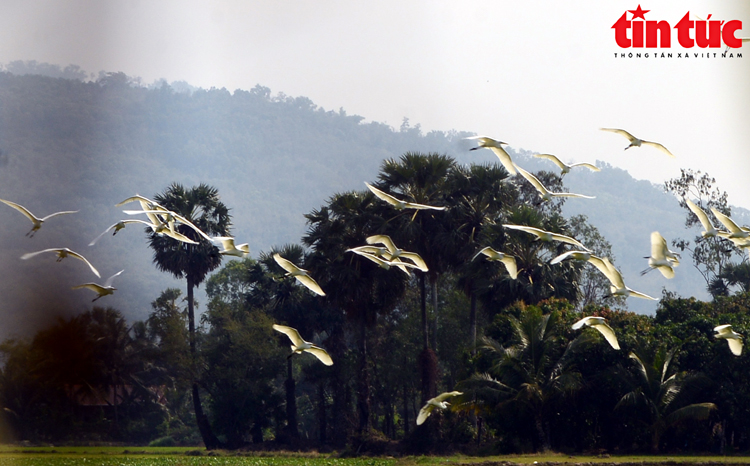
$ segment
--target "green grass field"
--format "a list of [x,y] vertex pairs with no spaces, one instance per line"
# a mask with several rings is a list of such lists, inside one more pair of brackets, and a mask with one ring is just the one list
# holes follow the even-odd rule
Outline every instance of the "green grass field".
[[614,456],[610,457],[572,456],[559,454],[537,455],[517,455],[482,457],[470,457],[458,455],[444,457],[436,456],[414,456],[398,458],[378,457],[339,458],[334,455],[274,452],[257,453],[241,452],[215,452],[210,455],[204,450],[193,448],[173,447],[25,447],[4,445],[0,447],[0,466],[161,466],[357,466],[427,466],[450,465],[481,465],[506,466],[516,464],[584,464],[663,465],[675,466],[685,464],[719,465],[724,464],[750,464],[750,457],[718,456]]

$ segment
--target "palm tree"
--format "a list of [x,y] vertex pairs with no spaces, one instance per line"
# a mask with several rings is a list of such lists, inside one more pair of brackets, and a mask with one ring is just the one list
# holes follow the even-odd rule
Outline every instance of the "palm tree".
[[[216,247],[187,225],[175,225],[181,233],[199,244],[192,244],[181,242],[148,230],[150,247],[154,250],[153,260],[159,270],[170,273],[177,279],[185,278],[187,282],[187,299],[190,352],[193,360],[194,370],[197,357],[194,305],[194,288],[200,285],[210,272],[220,266],[222,257]],[[230,225],[229,209],[221,202],[216,188],[203,184],[187,189],[178,183],[173,183],[167,190],[155,196],[154,200],[164,207],[184,217],[209,236],[228,236]],[[206,449],[217,449],[221,443],[212,432],[207,418],[203,412],[196,373],[192,387],[193,402],[197,423]]]
[[572,394],[581,387],[581,375],[572,365],[572,354],[583,339],[577,339],[565,346],[558,341],[558,333],[563,331],[563,323],[556,311],[543,315],[541,309],[535,306],[529,306],[522,310],[520,318],[508,317],[513,329],[515,343],[507,347],[488,337],[483,338],[485,344],[482,348],[495,358],[488,374],[476,374],[458,385],[464,392],[463,399],[469,408],[492,411],[497,410],[509,410],[522,413],[523,418],[532,419],[539,447],[546,452],[550,447],[550,433],[546,421],[550,406],[562,396]]
[[626,407],[639,407],[646,412],[651,436],[651,450],[658,452],[662,435],[669,428],[683,421],[692,419],[699,420],[706,419],[717,406],[713,403],[684,404],[694,391],[701,387],[701,381],[706,378],[700,373],[677,372],[672,365],[678,347],[667,352],[663,349],[648,355],[642,350],[632,351],[629,356],[633,362],[633,371],[620,371],[621,377],[630,390],[620,400],[615,408]]
[[[426,154],[407,152],[398,160],[390,159],[385,161],[378,176],[379,180],[375,187],[397,194],[399,198],[422,204],[441,206],[445,205],[444,189],[448,175],[455,164],[455,160],[448,156],[434,153]],[[440,239],[440,234],[447,226],[445,212],[437,211],[423,211],[418,213],[404,212],[392,216],[384,227],[388,228],[393,239],[402,247],[419,254],[425,261],[429,268],[427,274],[431,287],[433,315],[437,323],[438,314],[437,310],[438,304],[437,283],[439,278],[449,267],[447,244]],[[429,325],[427,317],[425,273],[419,273],[423,340],[423,351],[419,358],[422,377],[422,396],[424,401],[436,395],[437,359],[429,344]]]
[[[309,227],[302,241],[313,249],[306,262],[319,283],[327,292],[326,299],[333,309],[341,311],[358,328],[359,356],[357,375],[357,405],[359,417],[359,433],[366,433],[370,426],[370,401],[367,330],[376,323],[377,316],[391,311],[404,293],[408,277],[395,267],[385,270],[368,260],[345,250],[362,245],[366,237],[381,231],[386,222],[382,213],[393,213],[383,209],[382,203],[369,192],[360,191],[334,195],[325,206],[306,215]],[[343,377],[338,366],[333,364],[334,389],[334,416],[343,415]],[[330,339],[335,361],[338,352],[343,350],[343,324],[339,321],[334,328]],[[341,429],[340,423],[334,418],[334,429]],[[339,431],[333,436],[340,440],[343,433]]]
[[502,209],[512,202],[514,197],[512,185],[505,182],[510,174],[500,165],[479,165],[473,164],[467,167],[457,165],[450,171],[446,184],[445,200],[449,207],[446,218],[449,228],[445,229],[441,236],[442,241],[449,245],[446,249],[450,251],[451,268],[459,272],[459,285],[470,298],[470,333],[473,337],[472,348],[476,348],[476,330],[477,286],[487,282],[486,277],[498,269],[496,264],[492,264],[485,261],[471,261],[472,257],[484,246],[494,246],[501,250],[501,245],[491,242],[487,231],[495,228]]

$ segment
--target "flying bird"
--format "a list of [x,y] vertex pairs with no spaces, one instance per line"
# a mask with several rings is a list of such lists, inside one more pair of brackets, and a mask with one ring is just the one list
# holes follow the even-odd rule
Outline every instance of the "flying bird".
[[719,232],[713,225],[710,221],[706,213],[699,207],[689,199],[685,197],[685,202],[688,207],[698,218],[701,224],[704,229],[701,233],[702,237],[713,237],[718,236]]
[[549,264],[554,265],[565,260],[569,258],[579,261],[588,261],[592,257],[593,253],[589,251],[580,251],[572,250],[564,253],[550,260]]
[[50,252],[55,252],[57,256],[56,262],[59,262],[67,256],[74,257],[86,263],[95,275],[100,278],[100,275],[96,268],[83,256],[67,248],[51,248],[25,254],[20,258],[23,260],[27,260],[33,257],[43,253]]
[[627,138],[631,143],[624,149],[626,150],[633,146],[639,147],[642,145],[646,145],[657,148],[671,157],[675,157],[666,147],[659,143],[655,142],[648,141],[640,139],[634,136],[628,132],[622,129],[608,128],[599,128],[602,130],[616,133],[621,135]]
[[424,210],[428,209],[435,210],[444,210],[447,208],[443,206],[433,206],[403,201],[365,182],[366,185],[375,196],[388,203],[398,210],[409,209]]
[[489,260],[502,262],[505,266],[511,278],[516,279],[517,277],[517,266],[515,258],[512,256],[495,250],[491,247],[488,246],[480,250],[472,259],[472,261],[476,259],[481,254],[485,255]]
[[151,220],[152,216],[157,216],[157,222],[154,224],[165,224],[169,226],[169,230],[173,233],[179,233],[175,228],[175,223],[183,224],[191,228],[202,237],[208,241],[212,241],[211,237],[184,217],[170,210],[124,210],[123,212],[130,215],[146,214]]
[[580,166],[585,167],[593,171],[599,172],[601,170],[594,165],[590,163],[581,162],[568,165],[563,162],[557,157],[551,154],[535,154],[534,157],[547,159],[551,161],[556,165],[562,170],[561,176],[563,176],[571,171],[571,169]]
[[159,225],[154,225],[149,222],[135,219],[129,220],[121,220],[114,224],[109,227],[88,244],[90,246],[94,246],[98,240],[108,232],[113,230],[113,236],[117,234],[121,230],[125,228],[127,224],[136,223],[140,223],[150,227],[156,232],[159,232],[166,228],[166,224],[160,227]]
[[158,203],[157,202],[143,196],[136,194],[116,204],[115,207],[119,207],[126,204],[137,201],[141,205],[142,211],[147,212],[146,214],[150,222],[154,224],[158,224],[163,223],[161,219],[154,213],[150,213],[151,211],[156,210],[168,210]]
[[462,392],[456,391],[443,393],[427,401],[425,405],[420,410],[416,422],[417,426],[423,424],[432,413],[433,409],[446,409],[450,404],[446,400],[455,396],[464,394]]
[[76,213],[79,211],[63,211],[54,213],[41,218],[36,216],[23,206],[19,204],[6,200],[0,199],[0,201],[8,205],[17,210],[27,217],[33,224],[32,229],[27,232],[25,236],[33,237],[37,230],[41,228],[43,222],[51,218],[59,215]]
[[585,326],[589,326],[600,332],[611,346],[616,350],[620,350],[620,347],[613,329],[609,325],[603,317],[587,316],[573,324],[572,329],[577,330]]
[[729,347],[732,353],[737,356],[741,355],[743,346],[742,335],[737,333],[732,330],[730,324],[726,324],[724,325],[720,325],[714,328],[714,331],[717,332],[714,336],[715,338],[724,339],[728,342]]
[[668,249],[667,242],[658,231],[651,232],[651,254],[648,258],[648,268],[641,272],[642,276],[654,269],[658,269],[666,279],[674,278],[674,267],[679,266],[679,260],[676,253]]
[[509,229],[522,231],[537,236],[537,239],[543,241],[558,241],[573,245],[582,249],[588,251],[586,247],[578,241],[571,237],[560,234],[554,233],[537,228],[528,226],[505,224],[502,226]]
[[512,175],[517,175],[516,165],[513,162],[510,156],[501,145],[507,145],[507,143],[484,136],[474,136],[465,138],[471,140],[478,140],[479,146],[469,150],[476,150],[482,148],[488,148],[493,151],[507,171]]
[[76,289],[87,288],[97,293],[97,297],[96,297],[91,301],[94,302],[104,296],[113,294],[116,289],[112,285],[113,279],[125,271],[121,270],[108,278],[103,286],[95,283],[87,283],[79,285],[72,287],[72,289]]
[[412,275],[407,268],[421,268],[418,266],[411,263],[401,261],[397,258],[393,258],[387,248],[368,245],[367,246],[363,246],[347,249],[346,252],[352,252],[368,259],[377,264],[382,268],[388,270],[392,265],[397,267],[408,275]]
[[221,243],[223,250],[220,251],[220,254],[225,255],[229,255],[239,257],[246,257],[249,253],[249,247],[248,243],[244,243],[239,245],[235,245],[234,237],[215,237],[211,239],[215,243]]
[[371,245],[374,244],[382,244],[386,247],[391,257],[388,259],[392,262],[397,259],[403,258],[412,261],[421,271],[426,272],[429,270],[425,262],[418,253],[405,251],[396,247],[391,238],[386,235],[374,235],[366,238],[366,242]]
[[315,293],[321,296],[325,296],[325,294],[316,281],[310,277],[307,270],[300,268],[290,261],[282,257],[277,253],[273,255],[274,261],[288,273],[284,276],[292,276],[303,285]]
[[711,210],[715,216],[719,221],[729,231],[726,233],[722,232],[718,232],[719,236],[729,239],[737,238],[740,239],[744,239],[750,237],[750,229],[741,227],[737,224],[728,216],[722,213],[713,207],[711,207]]
[[529,181],[540,194],[543,201],[548,201],[556,197],[565,197],[580,198],[593,199],[596,197],[565,192],[559,193],[549,191],[534,175],[525,170],[520,167],[517,167],[518,171],[525,179]]
[[622,296],[627,297],[632,296],[651,300],[655,300],[657,299],[629,288],[625,285],[621,274],[610,262],[607,258],[601,258],[597,256],[592,256],[588,261],[604,274],[611,284],[610,289],[610,296]]
[[299,354],[305,352],[312,354],[324,364],[328,366],[333,365],[333,362],[326,350],[302,339],[298,331],[291,327],[274,324],[273,329],[286,335],[291,340],[292,344],[291,348],[293,352],[287,357],[290,358],[295,354]]

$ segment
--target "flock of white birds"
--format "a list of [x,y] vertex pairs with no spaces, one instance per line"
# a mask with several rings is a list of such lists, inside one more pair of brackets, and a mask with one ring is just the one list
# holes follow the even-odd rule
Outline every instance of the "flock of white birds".
[[[170,237],[176,241],[192,244],[199,244],[178,231],[174,226],[182,224],[192,229],[205,240],[221,246],[220,254],[242,258],[249,254],[248,244],[236,245],[233,237],[211,237],[198,228],[186,218],[143,196],[136,195],[119,202],[116,207],[138,201],[142,210],[123,210],[127,215],[145,215],[147,220],[133,219],[120,221],[110,226],[88,245],[93,247],[100,238],[110,231],[115,235],[129,224],[144,224],[156,234]],[[610,296],[632,296],[652,300],[656,299],[627,287],[621,274],[606,257],[598,257],[575,238],[523,225],[504,224],[504,228],[523,232],[536,236],[536,240],[563,242],[579,248],[563,253],[550,261],[551,266],[566,260],[585,261],[597,268],[610,282]],[[385,269],[396,267],[410,276],[413,268],[427,273],[428,267],[419,254],[399,249],[388,235],[374,235],[365,239],[367,244],[346,250],[368,259]],[[551,192],[533,175],[515,164],[503,147],[506,143],[484,136],[467,137],[480,145],[470,150],[490,148],[509,173],[514,176],[520,173],[538,192],[543,202],[558,197],[593,199],[591,195]],[[727,231],[717,230],[711,223],[705,212],[689,199],[685,199],[689,208],[698,218],[704,229],[703,237],[719,237],[729,240],[736,246],[750,251],[750,229],[737,225],[731,218],[712,208],[712,212]],[[668,249],[666,240],[656,231],[651,234],[651,254],[648,258],[648,267],[642,274],[657,268],[668,280],[674,277],[674,268],[679,265],[679,255]],[[310,353],[327,366],[334,362],[325,349],[304,340],[295,328],[274,324],[273,329],[286,335],[292,342],[290,357],[303,352]],[[308,272],[275,253],[272,259],[291,277],[320,297],[326,294]],[[368,189],[377,197],[398,210],[415,209],[413,220],[419,210],[445,210],[446,207],[420,204],[404,201],[365,182]],[[615,332],[603,317],[587,316],[575,323],[571,328],[577,330],[585,326],[595,328],[616,351],[620,349]],[[489,260],[502,262],[511,278],[517,280],[518,272],[515,259],[512,255],[484,246],[471,260],[483,255]],[[447,400],[463,393],[456,391],[441,394],[429,400],[420,411],[416,421],[418,425],[426,421],[434,409],[445,409],[450,405]],[[73,257],[85,263],[99,279],[101,274],[84,256],[67,248],[50,248],[25,254],[20,259],[27,260],[44,253],[56,252],[58,262],[67,257]],[[55,216],[78,213],[74,211],[56,212],[40,219],[20,204],[0,199],[5,204],[19,211],[32,222],[32,228],[25,236],[33,237],[45,221]],[[715,337],[726,340],[732,353],[738,356],[742,353],[742,336],[731,329],[731,325],[720,325],[715,328]],[[88,288],[97,294],[93,301],[114,293],[113,280],[125,271],[121,270],[108,278],[103,285],[92,282],[74,286],[73,289]],[[675,157],[663,144],[640,139],[621,129],[600,128],[624,136],[631,142],[626,148],[649,146]],[[595,165],[588,163],[566,164],[552,154],[537,154],[536,157],[548,159],[561,169],[561,177],[577,166],[599,171]]]

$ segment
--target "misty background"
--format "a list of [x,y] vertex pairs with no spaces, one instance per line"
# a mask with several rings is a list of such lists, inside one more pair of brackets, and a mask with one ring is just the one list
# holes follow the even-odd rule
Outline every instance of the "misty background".
[[[252,258],[274,246],[298,243],[306,228],[304,215],[324,204],[335,192],[365,189],[364,181],[374,181],[381,163],[409,151],[445,153],[464,164],[498,161],[489,150],[468,151],[476,144],[463,138],[474,133],[460,129],[427,131],[405,117],[397,128],[348,113],[344,108],[324,109],[305,96],[290,96],[261,85],[246,90],[202,89],[184,81],[144,83],[121,72],[90,73],[77,66],[17,61],[3,65],[0,81],[0,198],[20,203],[40,217],[60,210],[81,210],[76,214],[50,218],[31,240],[24,236],[32,224],[14,209],[0,204],[0,238],[5,246],[0,252],[0,314],[4,316],[0,337],[28,334],[58,318],[89,310],[94,294],[88,290],[71,290],[72,286],[92,281],[100,282],[121,269],[126,271],[113,282],[118,291],[95,304],[119,309],[130,321],[146,319],[152,302],[166,287],[184,288],[184,283],[156,270],[143,228],[131,224],[115,236],[105,235],[91,248],[88,243],[116,221],[129,217],[113,205],[136,193],[149,197],[163,191],[174,181],[189,187],[204,182],[217,188],[223,202],[230,207],[235,241],[250,244]],[[649,233],[657,229],[669,241],[678,237],[690,239],[700,230],[686,231],[685,215],[674,198],[653,182],[635,179],[623,170],[597,160],[601,173],[576,168],[563,179],[568,191],[590,195],[597,199],[569,199],[564,206],[565,215],[585,214],[611,244],[616,263],[630,287],[659,298],[663,289],[706,300],[705,283],[685,256],[674,280],[667,280],[657,273],[640,276],[650,252]],[[51,252],[23,262],[22,254],[52,247],[67,247],[86,256],[103,275],[98,281],[82,262],[69,258],[57,264]],[[531,157],[538,150],[511,148],[516,163],[529,170],[558,171],[551,162]],[[656,303],[630,298],[629,310],[653,314]],[[747,211],[735,208],[732,216],[746,222]],[[197,293],[199,303],[206,301],[202,286]],[[140,209],[137,203],[122,208]]]

